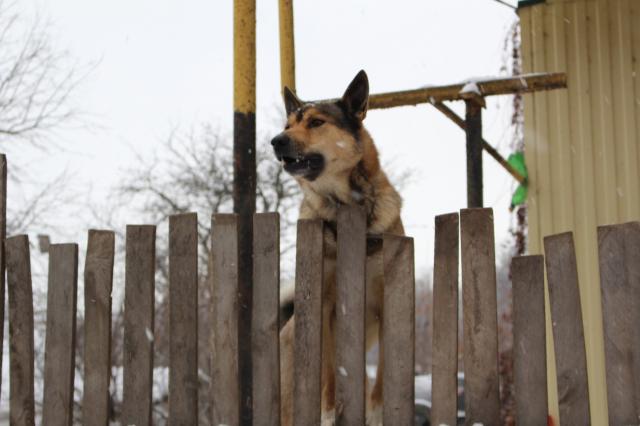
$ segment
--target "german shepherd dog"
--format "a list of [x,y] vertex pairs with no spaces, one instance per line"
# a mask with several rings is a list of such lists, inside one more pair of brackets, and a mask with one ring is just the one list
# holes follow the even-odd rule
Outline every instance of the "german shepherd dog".
[[[299,215],[300,219],[321,219],[325,221],[324,242],[325,247],[324,270],[322,345],[322,425],[334,424],[335,390],[335,320],[336,286],[335,282],[336,256],[336,222],[337,208],[342,204],[358,204],[366,210],[368,234],[390,233],[405,235],[400,216],[401,198],[381,168],[377,150],[371,137],[362,124],[367,112],[369,93],[368,77],[364,71],[360,71],[349,85],[341,99],[332,102],[312,103],[303,102],[288,88],[284,88],[284,100],[287,117],[285,129],[271,141],[276,156],[286,171],[294,177],[304,193]],[[381,332],[383,270],[379,262],[372,261],[374,254],[368,249],[366,271],[366,345],[368,350],[378,340]],[[293,381],[294,315],[282,329],[280,336],[281,358],[281,423],[286,426],[293,425]],[[367,425],[382,424],[382,362],[379,361],[377,379],[367,398]],[[380,347],[380,360],[382,360],[382,341]]]

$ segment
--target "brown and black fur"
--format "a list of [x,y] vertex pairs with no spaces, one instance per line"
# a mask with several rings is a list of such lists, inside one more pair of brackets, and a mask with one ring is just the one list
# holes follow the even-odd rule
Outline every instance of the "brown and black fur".
[[[369,90],[367,75],[360,70],[341,98],[335,102],[315,103],[303,103],[286,87],[284,94],[287,122],[284,131],[271,140],[276,156],[286,171],[293,175],[301,187],[304,197],[301,204],[299,218],[304,219],[323,219],[325,223],[325,256],[324,263],[325,279],[323,295],[322,414],[323,424],[333,424],[335,396],[335,300],[336,212],[340,204],[359,204],[366,210],[368,234],[390,233],[403,235],[404,231],[400,216],[401,198],[381,168],[377,150],[371,137],[363,125],[367,110]],[[382,268],[372,259],[380,254],[375,247],[369,247],[367,262],[366,317],[367,349],[377,342],[382,322]],[[293,343],[295,314],[284,327],[280,335],[281,349],[281,421],[284,426],[293,425]],[[381,425],[382,378],[380,362],[376,381],[369,395],[367,406],[367,425]]]

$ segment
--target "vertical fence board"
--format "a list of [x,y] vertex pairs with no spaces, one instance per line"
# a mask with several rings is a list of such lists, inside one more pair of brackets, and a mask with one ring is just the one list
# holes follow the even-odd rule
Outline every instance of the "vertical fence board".
[[89,230],[84,276],[84,294],[85,310],[84,333],[84,383],[82,413],[84,422],[99,425],[107,425],[109,418],[109,387],[111,368],[111,297],[113,278],[115,236],[112,231]]
[[520,426],[545,424],[547,418],[548,410],[546,356],[545,312],[544,291],[544,256],[522,256],[513,258],[511,268],[513,288],[514,340],[514,377],[516,412],[516,423]]
[[294,377],[294,425],[320,425],[321,401],[321,360],[323,265],[324,248],[323,239],[323,222],[319,220],[299,220],[297,230],[296,277],[294,303],[295,308]]
[[365,341],[366,273],[366,216],[364,210],[357,205],[345,206],[340,207],[337,217],[336,322],[336,388],[335,417],[336,425],[358,425],[365,424],[365,402],[366,386],[365,359],[366,345]]
[[384,282],[384,306],[382,336],[383,347],[382,352],[384,365],[383,372],[383,416],[384,424],[392,425],[414,425],[414,373],[415,351],[415,286],[413,238],[391,235],[384,235],[383,244]]
[[465,381],[465,411],[468,424],[481,423],[487,426],[500,424],[500,412],[498,365],[497,307],[494,234],[493,225],[493,214],[491,209],[466,209],[461,211],[461,248],[462,262],[464,359]]
[[73,418],[73,401],[75,366],[76,316],[78,261],[78,244],[54,244],[49,247],[49,268],[48,275],[46,337],[45,348],[43,418],[47,425],[71,425]]
[[457,421],[457,379],[458,357],[458,288],[459,254],[459,217],[458,213],[435,216],[435,247],[433,285],[433,334],[432,401],[431,422],[435,425],[445,424],[450,425],[455,425]]
[[7,191],[7,162],[5,154],[0,154],[0,397],[1,395],[3,381],[2,376],[3,352],[5,308],[5,274],[6,264],[5,247],[4,243],[6,236],[6,213]]
[[9,342],[10,358],[10,424],[18,426],[23,425],[34,425],[35,421],[34,392],[34,336],[33,332],[34,320],[29,243],[27,235],[20,235],[5,240],[5,247],[7,259],[7,272],[9,311],[9,328],[10,338]]
[[633,349],[634,330],[637,326],[637,311],[640,307],[634,289],[640,287],[640,222],[598,227],[599,261],[605,343],[606,373],[609,420],[610,425],[623,425],[637,423],[637,419],[633,388],[634,384]]
[[212,219],[212,233],[211,237],[212,251],[212,289],[213,307],[212,305],[214,363],[212,380],[213,384],[213,396],[214,424],[222,424],[235,426],[240,424],[240,390],[238,356],[238,328],[239,302],[238,298],[239,284],[238,214],[215,214]]
[[590,425],[590,416],[584,335],[573,236],[571,232],[544,237],[545,256],[555,350],[558,387],[558,395],[561,424]]
[[279,222],[279,215],[275,213],[254,214],[254,247],[253,280],[254,286],[252,323],[253,379],[253,421],[256,426],[280,425],[280,371],[279,348],[279,294],[280,278],[279,255],[280,251],[279,238],[280,233]]
[[197,425],[198,413],[197,313],[198,301],[198,264],[197,251],[198,245],[197,216],[194,212],[171,216],[169,222],[169,245],[170,349],[169,396],[169,423],[173,425]]
[[156,227],[151,225],[129,225],[126,229],[125,290],[123,369],[123,403],[122,424],[143,426],[152,424],[152,386],[154,335],[155,264]]

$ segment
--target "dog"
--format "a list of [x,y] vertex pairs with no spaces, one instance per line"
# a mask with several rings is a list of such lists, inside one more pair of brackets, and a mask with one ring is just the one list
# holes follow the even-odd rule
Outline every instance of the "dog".
[[[271,140],[276,158],[281,162],[285,171],[294,177],[300,186],[303,194],[299,215],[299,219],[321,219],[325,222],[324,241],[325,248],[324,269],[322,344],[322,425],[334,425],[335,401],[335,369],[336,237],[335,233],[337,209],[341,204],[362,206],[366,213],[368,234],[390,234],[405,235],[400,215],[402,199],[382,169],[374,142],[363,124],[367,112],[369,97],[368,76],[361,70],[351,82],[341,98],[335,101],[316,103],[303,102],[286,86],[283,93],[286,116],[285,129]],[[368,248],[366,271],[366,341],[367,350],[380,340],[383,310],[382,288],[384,267],[374,260],[377,251]],[[295,312],[280,332],[281,368],[281,423],[285,426],[293,425],[293,361]],[[376,381],[367,397],[367,426],[382,425],[382,342],[380,341],[380,359]]]

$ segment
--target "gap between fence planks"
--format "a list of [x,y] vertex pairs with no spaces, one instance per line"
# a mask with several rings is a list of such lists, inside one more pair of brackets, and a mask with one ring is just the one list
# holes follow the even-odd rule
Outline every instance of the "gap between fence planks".
[[3,365],[4,330],[5,308],[5,284],[6,258],[4,241],[6,237],[6,216],[7,194],[7,160],[5,154],[0,154],[0,395],[1,397],[2,385],[4,381],[2,377]]
[[152,225],[127,225],[126,233],[124,324],[123,373],[123,399],[122,424],[143,426],[152,424],[152,400],[154,336],[155,264],[156,227]]
[[432,401],[431,422],[435,425],[445,424],[454,426],[457,422],[457,387],[458,351],[458,289],[459,243],[459,217],[458,213],[439,215],[435,219],[435,230],[433,292],[433,332]]
[[34,386],[34,318],[30,258],[29,241],[27,235],[19,235],[5,240],[9,309],[9,323],[10,339],[9,343],[10,357],[10,424],[18,426],[32,426],[35,422]]
[[384,306],[381,355],[384,363],[383,370],[383,423],[389,425],[414,425],[414,413],[415,313],[415,286],[413,238],[386,234],[383,239],[384,289]]
[[107,424],[109,420],[109,385],[111,374],[111,313],[112,303],[111,296],[113,277],[115,236],[113,232],[100,230],[89,230],[84,275],[84,298],[85,310],[84,333],[84,372],[82,418],[86,421],[90,420],[96,424]]
[[255,426],[268,426],[280,424],[280,372],[279,349],[279,328],[280,266],[279,260],[280,250],[279,236],[280,230],[278,213],[262,213],[253,215],[254,245],[253,282],[254,286],[252,322],[253,384],[253,421]]
[[465,383],[465,410],[467,423],[481,423],[487,426],[498,425],[500,421],[500,411],[498,365],[497,310],[495,261],[495,246],[493,228],[493,209],[462,209],[460,214],[461,234],[463,305],[463,336]]
[[640,227],[640,222],[598,227],[599,262],[605,346],[607,391],[609,421],[611,425],[637,424],[638,416],[634,398],[634,358],[638,359],[639,354],[635,353],[640,349],[640,342],[634,340],[639,322],[638,312],[640,306]]
[[560,423],[570,425],[590,425],[590,413],[587,380],[587,370],[582,316],[574,245],[572,232],[544,237],[545,258],[551,310],[552,327],[554,336],[558,389]]
[[73,403],[75,363],[77,285],[78,271],[78,244],[52,244],[49,248],[48,288],[47,292],[45,357],[44,366],[44,378],[43,419],[47,425],[71,425],[73,420]]
[[169,308],[170,334],[169,387],[169,423],[173,425],[195,425],[198,421],[198,369],[197,338],[198,286],[198,263],[197,250],[198,246],[197,217],[195,212],[169,216]]
[[213,424],[222,424],[235,426],[240,424],[240,391],[238,355],[238,304],[239,278],[238,214],[216,214],[212,217],[211,230],[212,257],[211,262],[212,297],[213,303],[212,307],[214,364],[212,377],[213,389]]
[[324,253],[323,230],[323,220],[302,219],[298,221],[296,257],[295,288],[294,304],[295,308],[294,347],[294,380],[293,411],[294,425],[319,425],[321,418],[321,363],[322,341],[322,325],[323,263]]
[[513,291],[514,340],[513,347],[516,425],[522,426],[546,424],[548,412],[546,354],[545,313],[544,288],[544,256],[537,255],[516,257],[512,260],[511,268]]
[[366,215],[363,209],[356,205],[344,205],[339,208],[337,216],[336,315],[336,350],[335,367],[336,382],[335,405],[335,422],[336,426],[347,425],[365,425],[366,385],[365,362],[366,345],[365,339],[366,275]]

